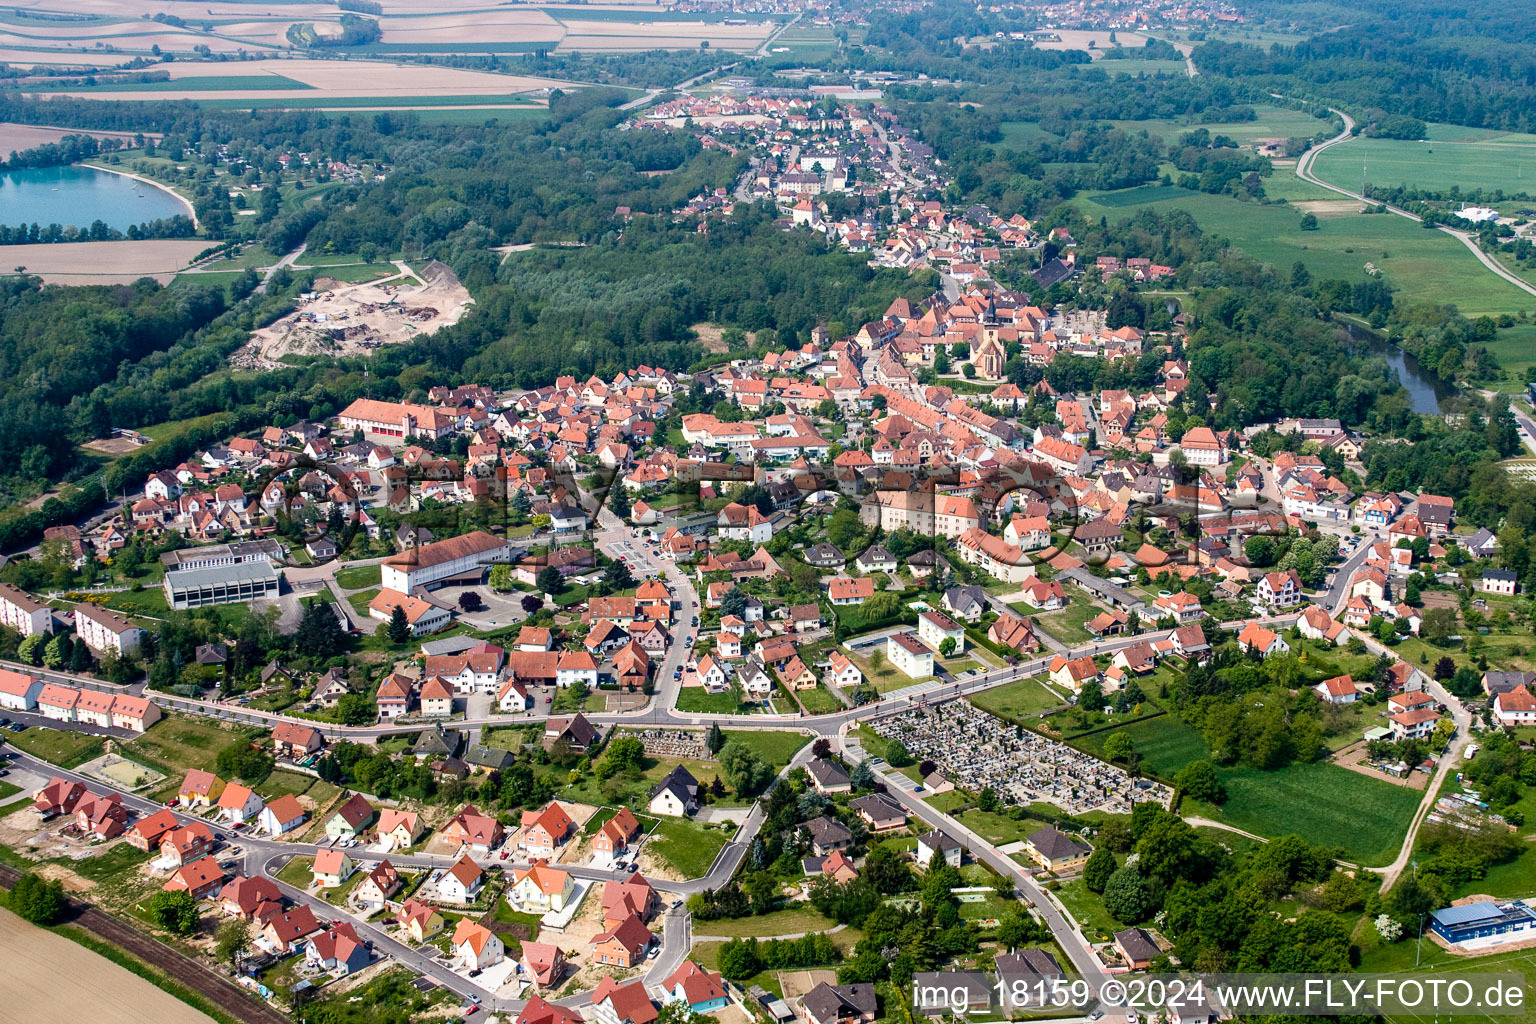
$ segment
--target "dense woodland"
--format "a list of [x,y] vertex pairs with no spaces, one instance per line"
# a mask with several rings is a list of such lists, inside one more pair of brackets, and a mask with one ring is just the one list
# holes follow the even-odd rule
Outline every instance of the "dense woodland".
[[[1212,41],[1198,47],[1192,57],[1204,73],[1243,79],[1264,88],[1317,99],[1323,98],[1388,115],[1515,131],[1536,130],[1536,109],[1530,101],[1536,82],[1536,57],[1529,44],[1536,35],[1536,8],[1520,0],[1503,0],[1471,5],[1449,6],[1429,0],[1400,0],[1389,5],[1347,0],[1332,5],[1326,31],[1293,46],[1261,47]],[[1262,0],[1253,6],[1254,14],[1293,21],[1304,33],[1320,29],[1314,5],[1291,0]]]

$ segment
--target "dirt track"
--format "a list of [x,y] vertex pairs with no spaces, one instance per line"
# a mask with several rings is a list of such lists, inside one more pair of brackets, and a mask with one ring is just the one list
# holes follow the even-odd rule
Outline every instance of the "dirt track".
[[[89,905],[73,899],[67,899],[67,921],[124,950],[140,960],[155,966],[187,987],[192,989],[235,1019],[252,1024],[291,1024],[288,1018],[208,968],[132,927]],[[78,977],[69,989],[71,1017],[85,1009],[88,1019],[133,1021],[141,1018],[129,1012],[119,999],[111,1001],[112,1012],[105,1012],[103,1007],[84,1001]],[[166,994],[172,1006],[185,1009],[185,1015],[157,1012],[141,1019],[177,1024],[183,1021],[208,1021],[207,1017]],[[21,875],[13,868],[0,866],[0,886],[10,888]],[[30,1020],[48,1019],[59,1015],[38,1013],[7,1019]],[[57,965],[51,964],[46,974],[51,977],[61,976]]]

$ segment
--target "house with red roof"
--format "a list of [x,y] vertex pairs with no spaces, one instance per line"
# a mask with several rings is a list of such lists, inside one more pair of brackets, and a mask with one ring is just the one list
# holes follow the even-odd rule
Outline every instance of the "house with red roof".
[[634,967],[642,961],[654,938],[651,931],[637,915],[631,914],[617,925],[593,937],[591,954],[593,963],[624,968]]

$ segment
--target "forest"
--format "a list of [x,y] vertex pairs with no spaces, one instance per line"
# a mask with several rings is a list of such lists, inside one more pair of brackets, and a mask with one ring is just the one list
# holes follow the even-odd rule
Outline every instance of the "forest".
[[1325,98],[1367,112],[1370,122],[1387,122],[1386,134],[1400,134],[1408,125],[1391,125],[1388,115],[1523,132],[1536,130],[1536,109],[1529,100],[1536,83],[1536,60],[1529,43],[1536,34],[1536,8],[1519,0],[1494,0],[1482,4],[1449,6],[1429,0],[1403,0],[1388,5],[1352,0],[1332,5],[1329,21],[1319,23],[1315,6],[1295,0],[1261,0],[1253,6],[1254,14],[1310,27],[1319,33],[1292,46],[1272,45],[1268,49],[1249,44],[1208,41],[1195,49],[1193,59],[1204,74],[1222,75],[1286,95]]

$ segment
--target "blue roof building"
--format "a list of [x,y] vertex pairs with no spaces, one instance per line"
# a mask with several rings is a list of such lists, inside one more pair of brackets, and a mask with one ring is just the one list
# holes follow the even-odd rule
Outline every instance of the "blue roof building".
[[1479,948],[1530,937],[1530,933],[1536,932],[1536,911],[1519,900],[1500,904],[1490,900],[1445,908],[1431,912],[1430,929],[1448,944],[1465,948]]

